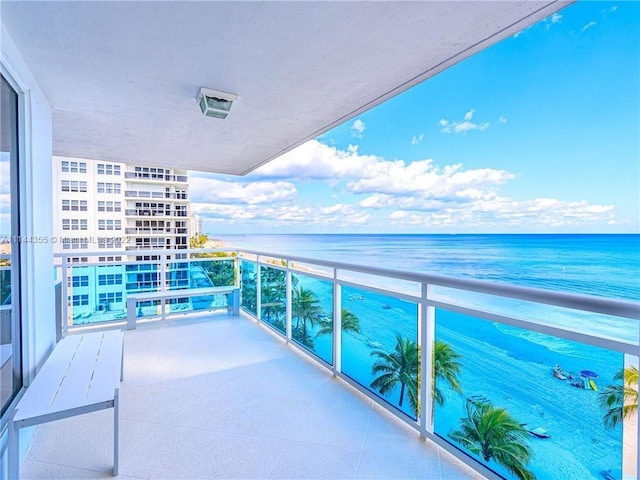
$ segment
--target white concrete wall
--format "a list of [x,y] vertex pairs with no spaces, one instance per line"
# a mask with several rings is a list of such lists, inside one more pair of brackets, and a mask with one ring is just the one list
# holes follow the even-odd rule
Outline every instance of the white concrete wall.
[[[18,91],[21,122],[19,128],[20,154],[19,159],[21,236],[50,239],[52,232],[52,219],[51,202],[52,114],[50,105],[6,31],[2,27],[0,42],[1,47],[0,66],[2,72]],[[48,241],[41,243],[23,243],[21,251],[22,339],[24,374],[25,383],[29,382],[55,344],[55,310],[53,256],[52,243]],[[1,445],[3,454],[0,463],[0,477],[6,478],[6,429],[2,433]],[[27,432],[21,438],[24,450],[30,436]]]

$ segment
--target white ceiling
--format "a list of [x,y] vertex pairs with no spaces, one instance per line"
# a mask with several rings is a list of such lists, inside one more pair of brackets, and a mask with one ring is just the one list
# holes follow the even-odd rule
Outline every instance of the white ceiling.
[[[388,2],[232,2],[216,1],[194,2],[28,2],[1,1],[1,20],[52,105],[54,126],[54,155],[130,162],[233,174],[245,173],[420,82],[459,61],[567,5],[554,1]],[[194,99],[200,86],[239,94],[226,120],[203,117]]]

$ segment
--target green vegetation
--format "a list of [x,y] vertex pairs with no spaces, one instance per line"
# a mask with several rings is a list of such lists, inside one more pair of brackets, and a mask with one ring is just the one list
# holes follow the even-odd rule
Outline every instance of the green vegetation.
[[409,398],[411,411],[417,416],[419,411],[418,389],[419,363],[419,349],[416,342],[403,338],[400,334],[396,334],[396,345],[394,351],[389,353],[382,350],[373,350],[370,355],[377,358],[372,367],[372,374],[377,376],[370,385],[383,395],[387,395],[400,383],[398,406],[402,407],[406,394]]
[[528,432],[503,408],[495,407],[490,403],[481,403],[469,401],[466,404],[466,417],[460,419],[459,429],[451,433],[450,437],[474,454],[480,456],[487,462],[493,460],[521,480],[535,480],[535,475],[526,468],[533,454],[527,442]]
[[612,428],[623,422],[623,420],[631,417],[637,415],[638,405],[638,368],[633,366],[620,370],[614,377],[614,381],[620,382],[607,386],[599,395],[600,406],[606,410],[603,419],[606,426]]
[[190,249],[193,249],[204,248],[206,243],[208,240],[208,236],[205,234],[199,234],[189,239],[189,245]]
[[[351,333],[357,334],[361,333],[359,318],[353,313],[346,309],[341,309],[341,323],[342,331],[353,332]],[[328,334],[333,334],[333,320],[330,318],[322,318],[318,321],[321,327],[316,336]]]
[[279,269],[268,267],[261,267],[261,307],[262,309],[261,316],[264,321],[271,324],[279,330],[285,333],[286,287],[286,272]]
[[436,340],[434,344],[433,360],[433,389],[432,391],[434,402],[441,406],[445,403],[443,392],[438,387],[438,382],[445,381],[455,392],[461,392],[462,390],[458,381],[458,377],[462,365],[458,361],[462,356],[454,351],[447,343]]
[[299,342],[309,348],[313,349],[314,345],[313,338],[308,334],[307,323],[312,328],[323,317],[324,313],[321,303],[313,291],[298,285],[292,289],[292,317],[296,322],[292,329],[292,337]]

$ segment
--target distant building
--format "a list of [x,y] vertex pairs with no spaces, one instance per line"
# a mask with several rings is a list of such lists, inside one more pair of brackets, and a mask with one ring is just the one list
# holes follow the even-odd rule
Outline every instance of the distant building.
[[[53,236],[55,253],[73,253],[69,260],[74,266],[68,287],[68,301],[73,307],[74,315],[99,311],[124,309],[125,292],[153,290],[158,287],[159,275],[157,270],[149,270],[148,265],[98,265],[103,262],[136,261],[152,261],[160,258],[155,255],[136,255],[135,251],[160,249],[180,250],[188,248],[190,233],[188,182],[187,172],[171,168],[140,166],[133,164],[97,161],[63,157],[53,157]],[[167,281],[174,281],[179,285],[181,278],[188,282],[188,273],[177,268],[168,272]],[[102,256],[88,256],[82,254],[101,251],[110,252]],[[176,254],[175,259],[184,258],[185,254]]]
[[192,237],[203,233],[202,226],[202,218],[198,215],[195,214],[190,216],[189,221],[189,229],[190,237]]

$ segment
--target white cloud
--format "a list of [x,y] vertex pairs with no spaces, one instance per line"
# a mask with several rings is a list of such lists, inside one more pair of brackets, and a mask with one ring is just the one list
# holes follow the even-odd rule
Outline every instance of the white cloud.
[[446,119],[441,119],[438,123],[443,133],[464,133],[471,130],[477,130],[484,131],[489,128],[489,122],[479,123],[474,123],[472,120],[475,113],[474,108],[465,113],[463,121],[450,121]]
[[498,122],[501,124],[506,124],[507,122],[507,118],[503,116],[501,116],[498,118]]
[[335,179],[356,178],[368,171],[375,165],[383,160],[379,157],[368,155],[359,155],[357,146],[352,145],[345,151],[324,144],[316,140],[312,140],[285,154],[260,168],[251,174],[252,177],[257,177],[277,179],[295,179],[299,180],[308,179],[320,180],[325,179]]
[[193,202],[199,203],[206,202],[226,204],[260,204],[295,200],[297,193],[296,186],[292,183],[280,181],[276,182],[251,182],[245,183],[219,180],[208,176],[198,176],[194,173],[190,177],[190,196]]
[[417,136],[413,136],[411,142],[412,145],[416,145],[420,144],[423,140],[424,138],[424,134],[421,134]]
[[594,21],[590,21],[584,26],[583,26],[581,31],[583,31],[583,32],[592,27],[596,25],[597,23]]
[[362,120],[358,119],[356,120],[355,120],[351,128],[350,129],[352,136],[356,137],[357,138],[362,138],[362,133],[366,130],[366,126],[364,122]]
[[[389,161],[374,155],[361,155],[355,145],[342,151],[314,140],[275,160],[248,176],[233,181],[210,174],[191,173],[192,210],[218,229],[225,230],[230,226],[237,226],[247,231],[360,231],[364,228],[369,231],[422,231],[426,228],[442,231],[522,231],[536,228],[550,231],[566,228],[575,230],[592,225],[617,224],[617,220],[612,205],[597,205],[584,201],[573,202],[550,198],[519,200],[501,196],[501,186],[517,177],[509,171],[487,168],[467,169],[461,164],[440,167],[431,159],[409,162],[398,160]],[[314,187],[305,191],[311,179]]]

